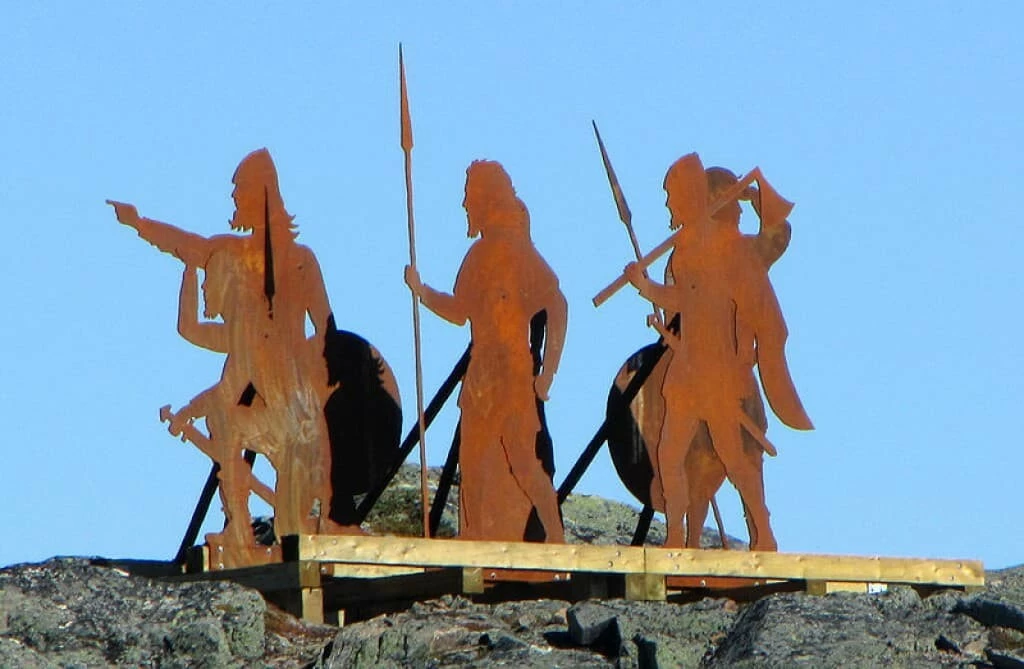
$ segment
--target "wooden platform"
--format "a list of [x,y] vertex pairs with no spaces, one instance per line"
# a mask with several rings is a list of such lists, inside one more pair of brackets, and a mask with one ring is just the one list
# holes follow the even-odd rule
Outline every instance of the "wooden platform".
[[283,563],[218,572],[207,557],[204,572],[182,575],[184,579],[229,579],[260,589],[268,598],[308,620],[335,622],[357,619],[405,606],[412,601],[448,594],[464,594],[480,601],[550,597],[572,600],[621,596],[633,600],[669,600],[717,593],[745,600],[781,591],[803,590],[817,595],[842,590],[866,592],[901,583],[930,591],[937,588],[974,589],[984,586],[984,570],[981,561],[848,556],[621,546],[468,541],[394,537],[306,535],[285,537],[282,546]]

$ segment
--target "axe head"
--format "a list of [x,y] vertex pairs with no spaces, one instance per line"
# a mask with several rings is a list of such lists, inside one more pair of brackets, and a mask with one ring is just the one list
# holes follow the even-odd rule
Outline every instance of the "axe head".
[[783,198],[760,173],[757,180],[759,187],[754,199],[755,208],[764,225],[770,226],[780,224],[785,221],[794,207],[794,203]]
[[698,225],[707,218],[708,183],[703,165],[697,153],[690,153],[680,158],[669,168],[664,181],[664,187],[668,196],[667,203],[671,213],[673,230],[685,224]]

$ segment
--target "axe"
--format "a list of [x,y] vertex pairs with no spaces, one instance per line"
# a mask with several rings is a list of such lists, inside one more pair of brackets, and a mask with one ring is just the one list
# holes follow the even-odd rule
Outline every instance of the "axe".
[[[709,219],[723,207],[738,198],[751,183],[759,181],[759,212],[763,221],[778,221],[785,220],[794,205],[780,196],[767,182],[759,168],[755,167],[715,201],[705,207],[701,204],[703,195],[706,199],[706,182],[704,188],[694,187],[686,200],[687,205],[684,220],[696,221]],[[645,256],[637,261],[640,268],[645,269],[668,251],[673,248],[682,229],[682,227]],[[593,298],[594,305],[599,307],[619,290],[630,282],[623,273]],[[692,164],[694,175],[699,165],[703,177],[703,168],[696,154],[690,154],[683,159]],[[687,180],[699,186],[702,182],[695,178]]]
[[[170,431],[173,436],[180,436],[183,441],[190,441],[206,455],[216,462],[220,462],[222,456],[213,445],[212,440],[191,424],[187,424],[178,432]],[[275,506],[275,493],[268,486],[257,479],[249,469],[248,474],[250,487],[254,493],[270,505]],[[160,408],[159,413],[161,422],[171,423],[174,415],[169,404]]]

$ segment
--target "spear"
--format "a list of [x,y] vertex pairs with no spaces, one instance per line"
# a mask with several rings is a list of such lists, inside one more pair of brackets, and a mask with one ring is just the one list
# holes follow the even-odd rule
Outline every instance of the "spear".
[[[637,260],[641,260],[643,256],[632,224],[632,215],[607,153],[595,121],[592,119],[592,124],[601,154],[602,160],[617,208],[619,216],[627,231]],[[663,337],[667,344],[671,345],[671,340],[665,330],[656,304],[652,299],[651,302],[653,311],[648,323],[655,327]],[[646,267],[643,271],[643,275],[647,277]]]
[[[602,157],[603,164],[605,169],[620,218],[629,235],[637,261],[642,261],[643,257],[632,223],[632,215],[600,135],[596,122],[592,120],[592,124]],[[666,328],[659,314],[657,306],[652,299],[653,315],[647,320],[661,335],[664,342],[671,348],[677,337]],[[728,550],[728,544],[716,498],[712,495],[711,502],[712,509],[723,548]],[[646,267],[643,271],[647,277]]]
[[[413,146],[413,139],[408,101],[402,46],[399,44],[400,92],[401,145],[404,155],[404,164],[410,261],[410,266],[416,269],[415,230],[413,208],[412,173],[411,153]],[[428,485],[426,456],[421,353],[421,344],[418,296],[413,292],[412,297],[417,405],[419,436],[419,447],[423,536],[429,539],[429,524]]]
[[[692,213],[702,218],[710,218],[720,209],[740,196],[747,187],[756,180],[763,180],[760,169],[755,167],[714,201],[706,206],[700,206],[700,210]],[[657,247],[641,258],[636,262],[641,269],[645,269],[655,262],[660,257],[673,248],[682,229],[671,235]],[[620,289],[629,284],[629,280],[623,273],[593,298],[594,305],[599,307]],[[792,207],[792,203],[778,198],[780,202],[772,204],[772,209],[776,218],[781,212],[783,220]],[[696,154],[689,154],[685,158],[692,158],[691,162],[694,170],[698,168],[703,173],[703,168]]]

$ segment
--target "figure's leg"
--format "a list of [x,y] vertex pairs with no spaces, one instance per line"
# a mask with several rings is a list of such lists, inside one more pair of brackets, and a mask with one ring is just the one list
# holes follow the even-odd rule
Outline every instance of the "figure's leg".
[[661,444],[660,438],[663,430],[659,430],[658,436],[658,440],[648,446],[648,456],[651,462],[652,468],[652,476],[649,490],[651,507],[657,510],[664,511],[665,507],[665,493],[662,485],[659,462],[659,455]]
[[502,439],[503,449],[513,476],[537,512],[545,533],[545,543],[564,543],[564,531],[559,510],[556,491],[536,454],[535,448],[537,432],[529,430],[517,430],[509,424],[515,420],[514,416],[506,425],[507,429]]
[[691,548],[700,548],[702,534],[710,503],[726,478],[725,468],[713,448],[706,423],[701,422],[686,459],[686,474],[689,490],[689,501],[686,524],[686,547]]
[[485,444],[491,432],[473,412],[463,409],[461,416],[461,433],[459,455],[460,482],[459,487],[459,538],[472,540],[484,538],[482,525],[485,514],[486,496],[483,483],[483,464],[481,460],[481,444]]
[[665,547],[682,547],[685,543],[685,535],[683,525],[689,502],[689,489],[685,464],[688,452],[700,422],[690,414],[680,416],[678,412],[671,412],[666,415],[658,451],[659,473],[665,500],[665,512],[667,531]]
[[[741,403],[741,408],[763,432],[767,430],[768,423],[763,400],[756,382],[751,377],[748,391]],[[764,456],[760,442],[745,429],[741,431],[743,446],[743,456],[749,463],[757,469],[757,479],[763,483],[763,472]],[[759,544],[757,528],[752,519],[751,513],[745,502],[743,506],[744,516],[748,530],[749,543],[752,547]]]
[[241,547],[247,547],[254,543],[251,525],[252,521],[248,506],[249,490],[249,481],[248,470],[240,451],[227,452],[218,462],[220,466],[218,474],[219,484],[218,489],[225,517],[224,538],[232,544]]
[[248,505],[250,490],[250,471],[242,456],[242,449],[237,435],[231,431],[232,417],[229,411],[223,411],[218,404],[205,418],[210,435],[207,448],[210,454],[217,454],[216,462],[219,466],[218,477],[219,481],[218,490],[225,518],[225,526],[221,536],[228,542],[236,546],[245,547],[253,544],[252,521]]
[[747,513],[748,523],[753,525],[756,531],[751,534],[751,550],[777,551],[777,545],[769,523],[769,513],[766,507],[761,469],[745,456],[740,426],[734,421],[708,422],[715,450],[724,464],[729,479],[739,492]]

